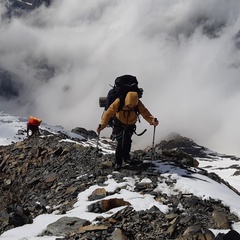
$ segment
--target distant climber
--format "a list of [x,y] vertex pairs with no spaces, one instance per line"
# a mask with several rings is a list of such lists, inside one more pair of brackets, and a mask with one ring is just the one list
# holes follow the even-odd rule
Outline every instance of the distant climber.
[[37,136],[40,135],[39,127],[42,121],[41,119],[31,116],[30,116],[29,120],[27,124],[27,137]]

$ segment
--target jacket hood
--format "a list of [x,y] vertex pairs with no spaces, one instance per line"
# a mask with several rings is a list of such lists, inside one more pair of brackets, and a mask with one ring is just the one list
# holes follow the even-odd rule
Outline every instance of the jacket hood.
[[135,105],[133,106],[137,106],[138,104],[138,99],[139,101],[138,94],[137,92],[128,92],[125,99],[125,106],[129,105],[130,104]]

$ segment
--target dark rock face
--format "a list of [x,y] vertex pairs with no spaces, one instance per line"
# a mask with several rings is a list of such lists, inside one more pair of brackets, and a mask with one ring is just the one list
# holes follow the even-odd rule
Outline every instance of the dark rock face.
[[8,99],[9,99],[20,96],[19,95],[19,91],[21,88],[21,84],[14,79],[13,75],[12,75],[8,72],[1,69],[0,70],[0,97],[2,97]]
[[[230,230],[232,222],[240,221],[230,210],[220,202],[212,199],[203,200],[191,194],[184,194],[180,192],[173,196],[155,191],[158,181],[165,181],[170,188],[176,183],[174,179],[168,179],[159,173],[151,171],[152,163],[141,162],[145,159],[150,159],[154,156],[167,164],[186,169],[191,174],[189,167],[193,167],[195,163],[193,157],[186,153],[177,151],[172,142],[165,142],[160,144],[163,150],[157,146],[154,153],[150,150],[139,150],[132,153],[133,165],[124,167],[119,173],[114,173],[111,162],[115,159],[113,154],[97,154],[96,149],[90,146],[86,147],[80,144],[64,141],[66,135],[56,135],[52,136],[43,136],[32,138],[7,146],[0,146],[0,203],[0,233],[12,228],[32,222],[35,217],[41,214],[56,212],[63,214],[72,209],[79,193],[98,183],[101,187],[92,192],[88,199],[96,202],[88,205],[88,211],[96,213],[107,212],[116,207],[124,206],[124,208],[111,216],[106,218],[97,218],[94,225],[88,221],[80,218],[62,218],[48,226],[42,236],[49,235],[64,236],[64,240],[89,239],[102,239],[106,240],[115,239],[186,239],[216,239],[210,229],[230,229],[226,235],[218,235],[218,239],[226,239],[227,234],[239,239],[239,234]],[[125,177],[136,176],[140,179],[136,184],[134,191],[144,194],[152,195],[156,201],[168,206],[170,210],[167,214],[162,213],[156,206],[144,211],[135,211],[129,202],[110,196],[120,191],[109,192],[104,188],[104,184],[110,174],[119,183],[123,182]],[[208,174],[205,170],[203,174],[219,182],[225,183],[219,176]],[[140,181],[146,177],[150,179],[151,183],[144,183]],[[188,140],[184,138],[184,144]]]
[[91,130],[86,130],[85,128],[77,127],[73,129],[72,128],[71,132],[81,135],[86,138],[97,138],[97,135],[95,131]]
[[14,16],[14,17],[18,17],[29,12],[30,11],[32,11],[37,8],[43,5],[47,7],[49,7],[51,4],[53,0],[8,0],[10,1],[6,1],[6,5],[7,9],[6,13],[1,17],[6,18],[8,18],[9,19]]
[[10,4],[11,8],[17,9],[16,8],[27,10],[32,10],[42,5],[42,4],[46,4],[44,5],[49,6],[51,2],[51,0],[10,0],[11,6]]
[[[24,83],[21,78],[15,74],[0,67],[0,98],[2,98],[8,100],[13,99],[18,97],[22,97],[25,98],[26,91],[29,87],[28,85],[24,84]],[[33,59],[27,63],[28,67],[32,69],[35,73],[36,81],[48,82],[54,74],[55,70],[54,67],[49,64],[48,64],[42,60],[43,61],[36,61]]]

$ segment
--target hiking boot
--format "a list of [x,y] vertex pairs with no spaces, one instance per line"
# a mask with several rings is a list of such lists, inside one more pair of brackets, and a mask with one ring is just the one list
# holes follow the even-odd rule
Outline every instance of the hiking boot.
[[121,169],[122,165],[118,163],[116,163],[114,167],[114,171],[115,169],[117,171]]
[[138,159],[127,159],[123,161],[126,162],[124,163],[131,165],[131,166],[138,165],[143,163],[143,161]]
[[132,164],[132,161],[129,159],[124,159],[124,162],[128,164]]

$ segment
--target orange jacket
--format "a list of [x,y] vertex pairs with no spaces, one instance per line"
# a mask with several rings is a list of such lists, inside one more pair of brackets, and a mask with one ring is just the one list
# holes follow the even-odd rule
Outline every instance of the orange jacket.
[[107,126],[109,119],[115,115],[116,115],[117,119],[122,123],[126,125],[132,125],[136,123],[137,119],[137,115],[135,111],[134,110],[130,110],[127,105],[131,104],[138,108],[138,112],[142,115],[145,120],[151,124],[154,118],[148,110],[144,105],[138,98],[138,94],[135,92],[129,92],[126,96],[125,101],[123,108],[119,111],[118,110],[120,103],[120,99],[118,98],[114,101],[104,113],[101,120],[101,129],[103,129]]

